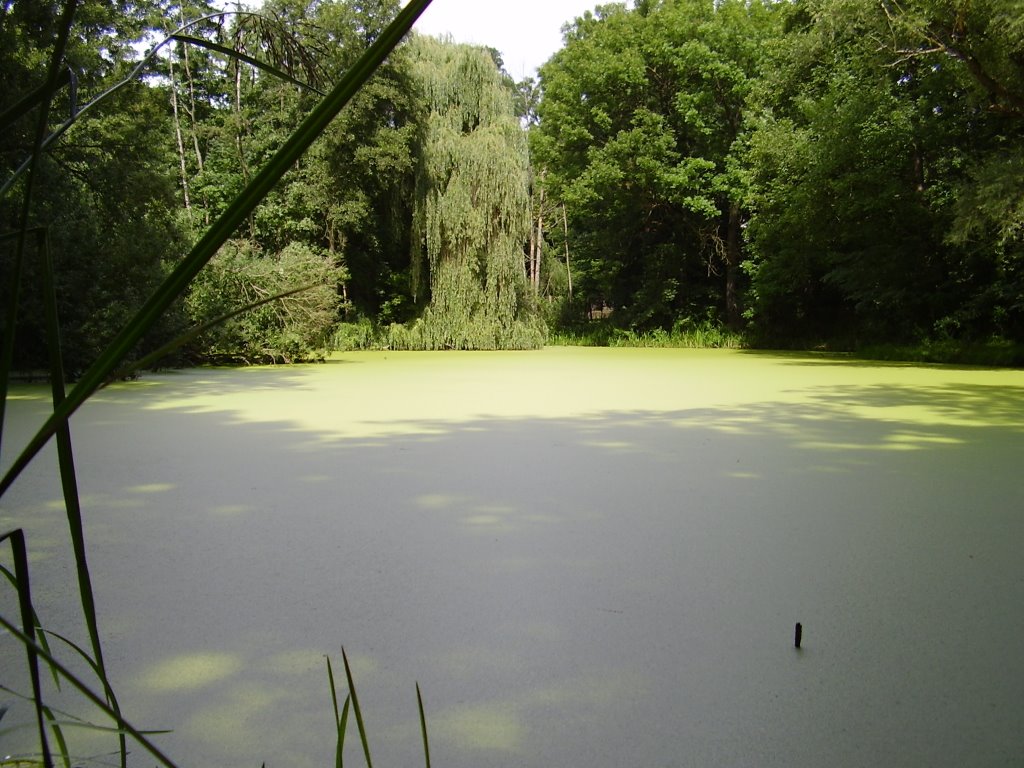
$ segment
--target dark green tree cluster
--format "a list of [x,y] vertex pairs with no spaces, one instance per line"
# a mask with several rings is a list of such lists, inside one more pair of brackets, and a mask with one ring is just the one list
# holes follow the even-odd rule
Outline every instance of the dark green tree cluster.
[[[309,359],[338,344],[423,348],[525,348],[540,345],[550,324],[648,331],[719,325],[766,344],[906,342],[940,339],[1024,341],[1024,16],[1019,0],[639,0],[599,6],[564,27],[565,46],[542,67],[539,82],[515,83],[501,68],[501,52],[415,36],[398,50],[242,227],[148,344],[229,315],[191,342],[194,357],[257,361]],[[71,369],[88,361],[157,280],[241,188],[399,10],[399,0],[267,0],[257,12],[216,10],[209,0],[81,0],[62,86],[63,112],[51,114],[49,131],[71,126],[45,151],[31,222],[49,228]],[[23,106],[42,80],[59,4],[13,0],[0,6],[0,148],[6,187],[0,205],[3,230],[17,229],[22,165],[32,148],[35,112]],[[41,367],[40,297],[23,291],[18,360],[26,367]],[[142,49],[170,36],[127,86],[92,102],[138,63]],[[8,269],[10,248],[0,243],[0,268]]]
[[750,127],[747,118],[750,91],[761,70],[766,40],[773,35],[774,14],[762,3],[683,1],[642,3],[633,11],[622,5],[603,5],[566,28],[566,45],[541,70],[540,124],[533,136],[534,164],[542,170],[551,195],[567,207],[579,293],[584,309],[606,305],[619,314],[618,321],[640,328],[671,327],[678,319],[720,314],[733,327],[741,325],[740,285],[741,233],[749,195],[748,174],[741,161]]
[[[337,305],[318,304],[324,332],[339,321],[369,323],[367,342],[409,349],[494,349],[540,346],[544,331],[525,283],[523,252],[529,229],[528,157],[525,133],[514,111],[515,84],[501,71],[493,50],[416,37],[388,60],[279,189],[270,194],[240,238],[247,244],[232,257],[239,266],[221,273],[227,278],[240,268],[239,253],[257,254],[253,267],[287,249],[321,259],[333,269]],[[258,17],[243,16],[233,23],[232,47],[246,51],[290,76],[273,77],[232,60],[221,67],[221,99],[206,99],[214,113],[187,131],[204,135],[195,163],[183,153],[182,190],[193,173],[199,178],[191,204],[202,221],[252,171],[313,104],[318,92],[346,69],[398,11],[398,1],[298,3],[278,0],[264,4]],[[209,316],[224,309],[195,296],[188,306]],[[232,290],[226,285],[202,293],[209,298]],[[252,325],[241,316],[231,326]],[[184,86],[179,101],[192,98]]]
[[[141,86],[123,90],[102,101],[92,103],[109,85],[128,75],[135,53],[130,44],[141,41],[147,25],[139,5],[84,0],[68,46],[67,67],[62,77],[62,97],[50,117],[50,130],[71,126],[40,158],[28,225],[47,227],[50,250],[55,264],[59,310],[64,324],[65,361],[71,372],[84,368],[162,276],[167,263],[175,258],[181,240],[174,221],[177,190],[166,169],[173,167],[173,155],[165,138],[169,127],[163,94]],[[42,84],[57,25],[61,3],[21,0],[0,5],[0,185],[0,234],[15,231],[20,226],[25,179],[24,169],[36,136],[35,95]],[[21,368],[46,368],[39,267],[41,255],[31,248],[26,266],[18,324],[17,355]],[[0,241],[0,299],[6,316],[14,240]],[[181,319],[171,317],[154,336],[153,343],[176,331]],[[89,112],[71,124],[78,110]]]
[[[328,350],[339,322],[361,320],[374,327],[373,341],[417,348],[538,346],[544,333],[525,285],[523,250],[529,227],[526,141],[512,106],[517,89],[491,50],[420,41],[397,51],[196,281],[189,295],[150,346],[189,325],[208,327],[186,349],[196,358],[274,361],[307,359]],[[399,0],[308,2],[269,0],[258,11],[219,12],[209,0],[140,0],[130,3],[87,0],[77,16],[64,90],[73,100],[66,114],[52,116],[47,130],[55,133],[66,119],[71,128],[48,147],[43,159],[46,173],[33,207],[33,222],[48,228],[59,277],[60,310],[71,369],[84,367],[142,300],[150,287],[243,187],[337,79],[348,70],[399,11]],[[17,105],[42,82],[60,4],[17,2],[2,5],[0,65],[6,119],[2,150],[6,180],[31,153],[34,111]],[[23,293],[18,358],[21,367],[42,367],[41,299],[30,289]],[[5,231],[17,229],[19,190],[15,181],[0,205]],[[472,105],[476,112],[455,139],[437,126]],[[439,165],[449,137],[458,147],[447,169]],[[144,48],[166,40],[132,76]],[[473,198],[462,222],[453,221],[468,190]],[[124,77],[129,84],[90,103]],[[462,231],[461,237],[427,238],[432,233]],[[27,274],[26,285],[37,285],[39,275]]]
[[876,338],[911,340],[931,336],[1024,338],[1024,285],[1021,272],[1020,204],[1024,188],[1020,171],[1024,153],[1024,39],[1020,35],[1020,7],[1012,3],[924,2],[904,5],[822,2],[792,9],[787,17],[786,46],[777,60],[775,86],[761,88],[762,112],[751,155],[759,187],[758,211],[751,225],[754,318],[764,329],[788,335],[806,334],[806,327]]
[[[408,109],[394,67],[386,67],[290,174],[286,183],[275,189],[194,284],[185,306],[191,321],[202,324],[302,286],[310,289],[233,316],[200,337],[201,355],[250,361],[289,361],[323,355],[342,313],[357,305],[375,313],[380,310],[380,282],[387,278],[389,259],[377,258],[400,232],[375,208],[392,191],[397,174],[389,166],[407,155],[394,115]],[[191,234],[202,229],[222,211],[316,103],[323,91],[350,65],[393,16],[397,3],[301,3],[267,2],[259,14],[242,12],[188,27],[188,35],[199,40],[180,42],[162,59],[172,116],[182,203],[181,226]],[[212,9],[193,6],[179,14],[181,19],[200,18]]]
[[1024,9],[1017,0],[910,0],[800,0],[789,2],[686,0],[638,0],[633,8],[608,4],[566,26],[566,46],[541,69],[540,125],[531,136],[534,166],[544,168],[549,195],[566,206],[576,275],[577,315],[605,306],[622,325],[649,330],[709,316],[769,343],[917,341],[939,338],[1024,340],[1024,227]]

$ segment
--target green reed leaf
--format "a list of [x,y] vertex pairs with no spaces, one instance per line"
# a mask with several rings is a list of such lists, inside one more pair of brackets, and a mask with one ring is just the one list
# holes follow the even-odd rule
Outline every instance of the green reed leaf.
[[346,696],[340,715],[335,682],[330,656],[326,657],[330,689],[333,707],[336,730],[336,747],[335,764],[336,768],[343,768],[343,750],[351,697]]
[[415,686],[418,706],[425,761],[426,768],[431,768],[428,737],[426,721],[423,703],[420,687],[417,681]]
[[249,304],[221,315],[205,323],[194,327],[152,352],[111,374],[109,378],[112,381],[128,377],[137,371],[149,367],[203,333],[233,318],[266,304],[316,288],[319,284],[310,284],[282,292]]
[[343,661],[352,702],[352,708],[356,718],[357,727],[367,764],[367,768],[372,768],[372,762],[370,753],[369,744],[365,729],[364,722],[348,660],[344,648],[342,648]]
[[8,628],[13,634],[26,636],[28,642],[25,646],[36,716],[39,739],[45,768],[52,768],[52,763],[44,720],[43,704],[39,671],[39,659],[42,655],[34,640],[36,619],[31,597],[29,568],[24,533],[22,529],[16,529],[0,535],[0,542],[10,541],[14,564],[14,570],[23,632],[12,625]]
[[[41,647],[49,653],[51,652],[45,632],[42,628],[42,626],[38,616],[33,609],[33,625],[35,629],[35,636]],[[17,591],[18,585],[16,576],[7,568],[0,563],[0,575],[3,575],[12,585]],[[54,683],[59,692],[60,686],[59,677],[51,671]],[[10,690],[1,684],[0,683],[0,690]]]
[[172,39],[187,43],[220,53],[231,58],[239,60],[281,79],[323,96],[327,95],[318,89],[269,64],[230,47],[221,45],[204,39],[182,34],[172,34]]
[[[58,466],[75,563],[79,597],[92,649],[95,671],[105,690],[108,703],[119,712],[119,706],[107,673],[103,655],[94,594],[86,553],[85,534],[69,422],[65,420],[57,425],[56,437],[58,458]],[[44,305],[44,315],[49,359],[52,402],[55,412],[65,400],[64,371],[54,269],[48,245],[47,229],[43,228],[37,233],[37,248],[42,264],[42,282]],[[119,738],[122,768],[127,766],[127,745],[123,733]]]
[[260,172],[253,178],[150,297],[134,317],[116,336],[107,348],[85,372],[65,400],[29,442],[0,481],[0,497],[4,494],[21,472],[56,432],[59,424],[63,423],[99,388],[172,303],[185,292],[192,280],[331,122],[337,114],[352,98],[408,32],[417,18],[429,5],[432,0],[411,0],[344,76],[335,87],[307,117]]
[[155,745],[146,737],[145,732],[137,729],[125,720],[121,714],[110,707],[103,698],[94,692],[78,677],[52,655],[41,648],[30,635],[21,630],[0,613],[0,628],[5,629],[29,651],[37,656],[54,669],[67,681],[101,711],[110,718],[126,733],[160,763],[168,768],[177,768],[173,762]]

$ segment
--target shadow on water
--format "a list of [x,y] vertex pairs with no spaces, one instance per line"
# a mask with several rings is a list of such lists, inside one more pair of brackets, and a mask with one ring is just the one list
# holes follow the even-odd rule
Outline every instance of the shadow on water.
[[[106,394],[74,425],[95,579],[115,682],[125,708],[146,726],[176,729],[164,742],[182,764],[313,766],[331,760],[331,726],[323,654],[349,648],[378,763],[407,764],[419,754],[413,680],[423,685],[436,762],[454,766],[791,765],[801,766],[917,763],[938,766],[1009,764],[1022,750],[1024,585],[1018,542],[1024,540],[1024,491],[1017,481],[1024,410],[1022,389],[958,383],[931,386],[851,385],[807,388],[798,399],[664,410],[604,410],[569,418],[421,419],[403,433],[351,436],[307,429],[298,420],[242,418],[232,409],[197,411],[187,397],[215,386],[226,392],[309,386],[303,374],[282,369],[259,376],[200,372],[171,387],[180,405],[154,410],[137,388]],[[25,519],[41,584],[66,584],[58,490],[38,471],[1,512],[5,519]],[[74,634],[77,618],[60,615],[61,589],[41,588],[41,611]],[[803,649],[791,648],[795,621],[804,623]]]
[[114,390],[129,387],[141,389],[148,386],[161,387],[171,384],[180,396],[207,395],[211,386],[226,393],[276,390],[307,386],[311,375],[335,368],[361,365],[360,361],[352,359],[333,358],[322,362],[275,366],[247,367],[218,367],[163,371],[155,375],[142,376],[138,381],[127,384],[114,384]]
[[893,414],[892,420],[910,427],[922,421],[939,433],[948,424],[978,427],[999,427],[1019,431],[1024,427],[1024,390],[999,385],[958,383],[954,385],[928,386],[863,385],[834,387],[829,391],[816,394],[818,401],[816,407],[827,415],[830,410],[838,417],[865,408],[877,409],[873,415],[884,419],[887,412]]
[[906,369],[1007,372],[1020,371],[1020,367],[1013,367],[1005,365],[991,365],[964,363],[938,363],[918,361],[888,360],[859,357],[856,353],[845,352],[803,350],[779,350],[739,349],[738,353],[748,357],[768,359],[790,365],[817,366],[829,366],[839,364],[849,368]]

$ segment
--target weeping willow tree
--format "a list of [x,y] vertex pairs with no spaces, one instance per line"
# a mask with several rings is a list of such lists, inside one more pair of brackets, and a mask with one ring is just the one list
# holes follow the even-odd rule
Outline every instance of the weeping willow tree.
[[410,328],[393,327],[390,342],[393,347],[432,349],[521,349],[541,346],[546,332],[526,280],[524,247],[530,231],[527,144],[514,110],[512,99],[488,50],[422,36],[413,42],[415,75],[425,108],[422,124],[414,217],[412,268],[414,298],[425,307],[420,318]]

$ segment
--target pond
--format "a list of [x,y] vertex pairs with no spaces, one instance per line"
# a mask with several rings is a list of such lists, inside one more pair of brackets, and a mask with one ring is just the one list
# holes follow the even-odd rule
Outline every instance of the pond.
[[[414,682],[422,687],[434,763],[452,768],[496,767],[1010,765],[1024,755],[1024,483],[1024,372],[877,364],[816,355],[713,351],[552,348],[524,353],[357,353],[307,367],[169,371],[103,390],[72,421],[90,557],[108,664],[124,710],[138,727],[173,729],[155,739],[182,766],[327,766],[334,760],[332,715],[324,657],[348,651],[377,765],[422,765]],[[44,623],[85,642],[51,447],[3,500],[0,527],[25,526],[32,554],[33,584]],[[44,387],[18,387],[4,435],[5,463],[47,411]],[[31,745],[28,704],[0,695],[11,706],[0,733],[0,757]],[[82,764],[109,763],[114,740],[77,731],[73,735]],[[23,686],[10,637],[0,639],[3,684]],[[349,760],[363,765],[352,729]],[[794,623],[803,626],[802,648],[794,648]],[[0,602],[4,615],[16,615],[6,592]],[[153,764],[137,747],[130,764]]]

